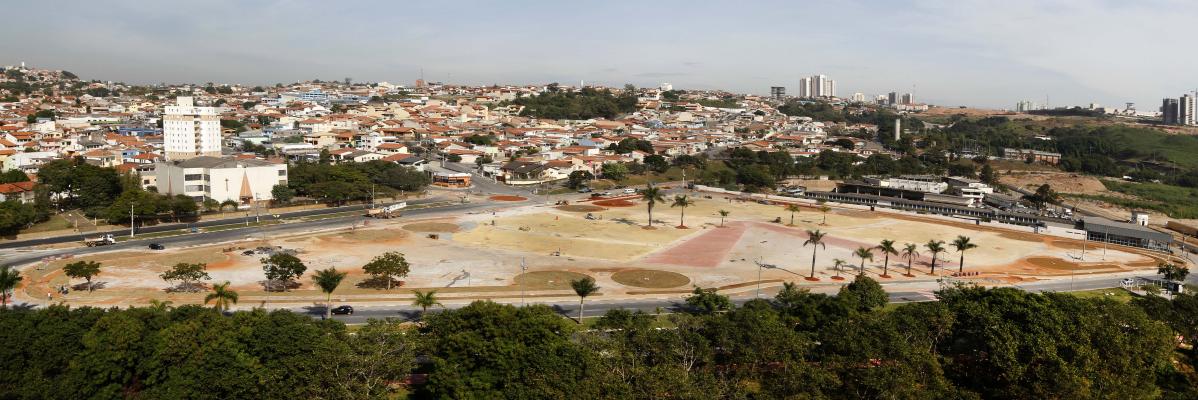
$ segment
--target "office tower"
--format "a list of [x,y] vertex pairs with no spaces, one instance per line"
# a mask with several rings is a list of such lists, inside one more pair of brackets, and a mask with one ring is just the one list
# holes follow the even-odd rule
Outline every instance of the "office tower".
[[887,100],[889,105],[897,105],[900,99],[899,100],[899,95],[895,92],[890,92],[887,96]]
[[1178,124],[1190,126],[1196,124],[1195,107],[1195,97],[1189,94],[1185,94],[1179,99],[1178,114]]
[[778,100],[782,100],[785,98],[785,94],[786,88],[779,86],[774,86],[770,88],[770,95],[772,99]]
[[913,94],[909,93],[906,93],[901,96],[901,104],[908,105],[913,105],[914,101]]
[[195,106],[192,97],[178,97],[176,106],[166,106],[163,118],[163,143],[166,159],[171,160],[181,160],[199,156],[221,156],[221,136],[220,115],[215,107],[203,107]]
[[1179,124],[1179,103],[1178,99],[1172,98],[1164,98],[1161,109],[1162,117],[1162,122],[1165,124]]

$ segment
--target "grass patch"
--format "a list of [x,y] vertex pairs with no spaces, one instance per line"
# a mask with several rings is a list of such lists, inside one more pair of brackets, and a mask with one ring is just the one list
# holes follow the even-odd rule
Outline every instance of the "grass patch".
[[586,278],[587,275],[579,273],[567,271],[535,271],[519,275],[514,278],[517,286],[523,285],[523,287],[529,290],[564,289],[571,289],[570,281]]
[[626,270],[614,273],[611,277],[616,282],[627,286],[643,288],[671,288],[683,286],[690,283],[690,279],[684,275],[677,273],[667,271],[651,270]]
[[[21,231],[24,234],[70,229],[73,228],[73,224],[63,216],[59,214],[54,214],[47,221],[35,224],[28,228]],[[90,221],[86,225],[90,228]]]
[[1101,298],[1110,299],[1120,303],[1128,303],[1134,298],[1133,294],[1121,288],[1109,288],[1107,289],[1098,289],[1082,291],[1066,292],[1068,294],[1083,298]]
[[1198,189],[1154,183],[1137,183],[1108,180],[1101,180],[1108,190],[1134,196],[1136,199],[1129,199],[1098,195],[1075,195],[1075,197],[1101,201],[1127,208],[1136,208],[1157,211],[1165,214],[1173,218],[1198,218]]

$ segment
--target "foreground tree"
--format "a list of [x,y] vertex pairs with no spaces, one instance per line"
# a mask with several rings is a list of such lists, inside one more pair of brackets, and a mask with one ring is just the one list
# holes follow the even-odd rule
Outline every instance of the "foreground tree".
[[929,240],[925,245],[925,247],[932,255],[931,267],[930,274],[935,276],[935,271],[938,254],[946,251],[943,241]]
[[19,271],[12,267],[8,266],[0,267],[0,309],[6,308],[14,290],[23,279]]
[[261,259],[261,261],[267,282],[267,291],[272,290],[273,285],[276,281],[283,284],[283,290],[286,291],[293,280],[298,278],[306,272],[307,266],[297,257],[293,255],[285,253],[275,253],[268,257]]
[[685,227],[685,209],[690,206],[695,204],[695,202],[685,195],[676,195],[671,205],[671,208],[679,207],[681,212],[680,215],[680,223],[679,227]]
[[180,291],[197,292],[203,290],[203,285],[202,281],[211,279],[210,275],[206,272],[206,263],[177,263],[167,271],[160,274],[160,278],[168,282],[179,282],[175,289]]
[[692,291],[692,295],[686,298],[686,303],[689,309],[698,314],[711,314],[731,309],[732,305],[728,297],[717,293],[716,288],[701,288],[696,286]]
[[648,226],[652,228],[653,221],[652,216],[652,212],[655,205],[660,202],[665,202],[661,189],[655,186],[650,182],[645,189],[641,193],[641,199],[646,203],[648,212]]
[[580,308],[579,312],[578,323],[582,325],[585,302],[585,298],[597,292],[599,288],[596,284],[594,279],[588,276],[584,278],[571,281],[571,286],[576,294],[576,295],[580,297]]
[[722,209],[718,211],[718,213],[720,217],[720,227],[724,227],[725,218],[729,216],[731,212]]
[[396,278],[401,278],[406,276],[410,270],[410,264],[407,262],[403,253],[391,251],[375,257],[368,263],[361,268],[366,272],[376,278],[380,277],[386,280],[386,289],[390,290],[392,286],[392,281]]
[[1175,282],[1180,282],[1185,280],[1189,273],[1189,269],[1183,266],[1171,263],[1160,263],[1158,266],[1158,273],[1163,275],[1164,279]]
[[331,317],[332,302],[331,301],[331,295],[337,288],[346,276],[347,272],[340,272],[331,267],[316,271],[311,278],[321,291],[326,294],[326,300],[324,317],[327,319]]
[[805,232],[808,236],[807,241],[804,241],[803,246],[812,245],[813,249],[810,274],[806,279],[813,281],[818,279],[814,277],[817,252],[817,249],[821,246],[826,249],[826,244],[822,243],[826,234],[818,230],[813,231],[809,230]]
[[884,267],[883,274],[879,277],[886,278],[891,278],[888,274],[889,257],[892,255],[898,255],[898,250],[894,246],[896,242],[893,240],[886,239],[882,240],[877,248],[884,255]]
[[963,272],[964,259],[964,255],[966,251],[978,247],[977,245],[971,242],[969,237],[959,235],[951,244],[960,254],[959,265],[959,272]]
[[237,304],[239,297],[238,293],[230,288],[230,281],[213,285],[211,292],[204,299],[204,305],[210,302],[214,302],[214,309],[219,312],[228,311],[233,304]]
[[89,292],[93,291],[92,279],[100,273],[101,264],[99,262],[91,261],[79,261],[67,264],[63,268],[64,274],[70,278],[80,279],[85,279]]

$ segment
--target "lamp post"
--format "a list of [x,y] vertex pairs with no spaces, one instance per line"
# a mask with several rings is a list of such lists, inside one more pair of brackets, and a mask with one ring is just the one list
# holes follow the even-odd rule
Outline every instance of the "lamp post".
[[[525,287],[523,279],[520,281],[521,295],[521,307],[525,307]],[[521,262],[520,266],[522,271],[521,275],[525,274],[527,269],[524,256],[521,257]],[[521,277],[526,278],[527,277]]]
[[130,207],[130,239],[133,239],[135,235],[135,229],[134,231],[135,226],[134,213],[134,206],[135,202],[131,202]]

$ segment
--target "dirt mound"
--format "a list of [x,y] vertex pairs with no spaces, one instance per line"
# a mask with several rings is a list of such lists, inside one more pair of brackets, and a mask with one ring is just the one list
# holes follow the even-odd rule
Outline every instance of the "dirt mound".
[[404,225],[402,229],[415,232],[440,233],[451,233],[459,231],[461,229],[458,225],[450,223],[444,223],[429,222],[425,223],[415,223]]
[[628,200],[620,199],[615,199],[613,200],[606,200],[596,201],[592,203],[597,206],[610,207],[630,207],[635,205],[636,203]]
[[564,205],[556,207],[556,209],[564,211],[573,212],[592,212],[603,211],[607,209],[602,207],[591,205]]
[[611,277],[616,282],[627,286],[643,288],[672,288],[686,285],[690,283],[690,279],[684,275],[674,272],[655,270],[627,270],[614,273]]
[[527,198],[519,196],[505,195],[496,195],[488,198],[494,201],[523,201],[527,200]]
[[1067,173],[1025,173],[1019,174],[1004,175],[1000,177],[1000,182],[1011,186],[1032,189],[1046,183],[1050,185],[1054,190],[1060,193],[1091,194],[1102,194],[1107,192],[1106,188],[1099,179],[1089,176]]

